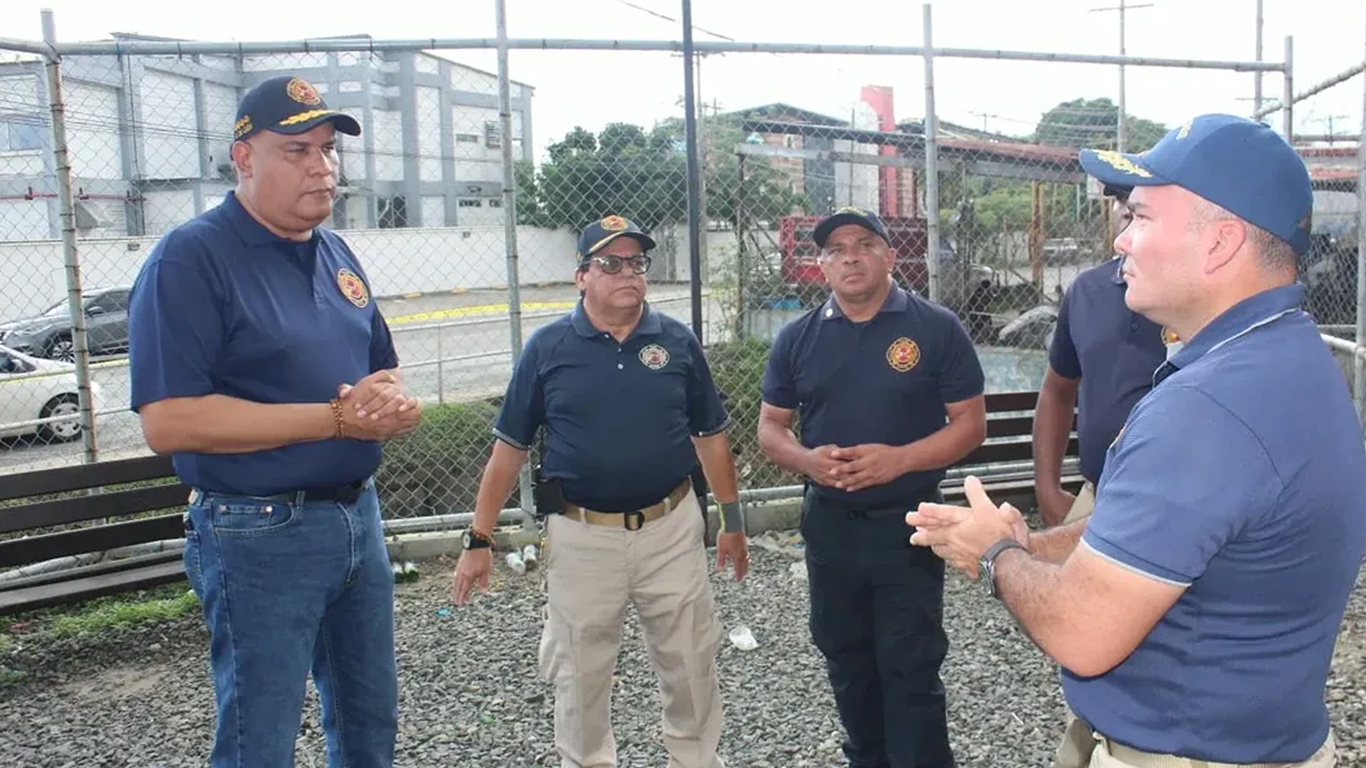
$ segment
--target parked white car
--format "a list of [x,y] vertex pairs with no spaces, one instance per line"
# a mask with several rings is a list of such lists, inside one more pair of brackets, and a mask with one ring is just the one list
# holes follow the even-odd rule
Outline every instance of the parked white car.
[[[40,442],[68,442],[80,438],[78,383],[74,364],[34,357],[0,345],[0,437],[37,435]],[[98,410],[100,391],[98,385],[91,383],[92,405]]]

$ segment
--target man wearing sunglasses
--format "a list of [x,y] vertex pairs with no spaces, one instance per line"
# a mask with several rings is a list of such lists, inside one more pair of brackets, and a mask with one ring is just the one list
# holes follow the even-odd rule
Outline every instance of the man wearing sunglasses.
[[612,681],[626,606],[633,603],[642,620],[648,653],[661,682],[664,742],[673,768],[724,768],[717,752],[723,716],[715,657],[721,634],[708,578],[704,517],[690,479],[699,462],[721,509],[716,569],[732,564],[737,581],[747,573],[748,559],[734,463],[725,432],[730,423],[697,337],[679,321],[654,311],[644,299],[653,239],[626,219],[612,214],[586,227],[579,240],[575,280],[582,297],[573,311],[532,333],[516,366],[494,431],[496,441],[478,493],[475,515],[454,578],[455,602],[465,604],[474,585],[487,592],[492,529],[540,427],[546,429],[537,484],[537,514],[547,513],[545,554],[548,605],[540,652],[541,673],[555,686],[555,743],[564,768],[615,765],[616,751],[610,720]]

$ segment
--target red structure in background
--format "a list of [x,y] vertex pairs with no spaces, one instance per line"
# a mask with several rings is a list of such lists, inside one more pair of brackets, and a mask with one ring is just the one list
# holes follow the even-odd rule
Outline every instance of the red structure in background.
[[[870,106],[878,117],[878,130],[884,132],[892,132],[896,130],[896,125],[893,102],[893,89],[885,86],[870,86],[861,88],[861,100]],[[891,166],[882,166],[878,169],[879,179],[879,216],[884,217],[893,217],[901,215],[898,201],[898,168]],[[884,145],[879,148],[879,154],[890,157],[897,157],[898,151],[895,146]]]

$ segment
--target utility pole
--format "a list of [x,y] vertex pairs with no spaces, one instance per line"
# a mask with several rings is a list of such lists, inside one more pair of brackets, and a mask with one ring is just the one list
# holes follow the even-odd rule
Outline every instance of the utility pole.
[[[1125,123],[1126,105],[1125,67],[1120,63],[1119,68],[1119,85],[1117,131],[1117,142],[1116,151],[1124,153],[1127,141],[1127,131]],[[1138,5],[1127,4],[1125,0],[1119,0],[1119,4],[1115,6],[1089,9],[1093,12],[1118,11],[1119,17],[1119,56],[1126,56],[1126,42],[1125,23],[1127,11],[1138,8],[1153,7],[1152,3],[1136,4]]]
[[[1255,61],[1262,62],[1263,58],[1263,25],[1264,21],[1263,10],[1263,0],[1256,0],[1256,24]],[[1254,113],[1260,113],[1263,101],[1262,82],[1262,71],[1257,71],[1254,76]]]

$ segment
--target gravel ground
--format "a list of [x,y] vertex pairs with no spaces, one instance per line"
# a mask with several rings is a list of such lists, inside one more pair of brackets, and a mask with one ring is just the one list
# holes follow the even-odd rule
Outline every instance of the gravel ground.
[[[0,686],[0,765],[27,768],[66,766],[201,766],[211,741],[212,691],[204,660],[206,636],[196,615],[163,623],[114,632],[100,638],[0,646],[0,667],[22,672],[18,682]],[[535,663],[545,583],[537,572],[515,575],[499,560],[491,594],[456,610],[449,599],[450,561],[423,562],[419,580],[398,586],[398,634],[402,695],[398,766],[554,766],[550,688],[536,679]],[[727,575],[713,579],[726,630],[742,623],[752,628],[759,648],[746,652],[724,643],[719,660],[727,712],[721,752],[731,768],[841,767],[840,732],[822,661],[808,640],[805,583],[792,575],[790,556],[754,545],[751,576],[739,586]],[[960,767],[1046,766],[1062,730],[1064,712],[1055,670],[975,584],[955,574],[947,585],[946,620],[952,645],[944,673],[950,699],[951,732]],[[663,766],[657,690],[633,615],[628,617],[614,705],[621,766]],[[1328,694],[1341,753],[1339,767],[1366,766],[1366,580],[1359,580],[1344,626]],[[326,765],[316,699],[311,692],[298,743],[299,766]]]

